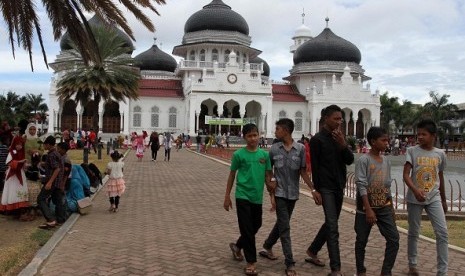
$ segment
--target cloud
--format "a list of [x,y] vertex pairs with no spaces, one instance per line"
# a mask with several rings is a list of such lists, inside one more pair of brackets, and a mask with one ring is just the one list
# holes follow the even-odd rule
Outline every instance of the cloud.
[[[326,27],[325,16],[330,17],[329,26],[334,33],[352,42],[361,50],[362,56],[361,64],[371,78],[372,89],[386,90],[417,103],[428,101],[427,94],[431,89],[443,94],[451,94],[450,100],[455,103],[465,102],[461,92],[465,86],[465,81],[461,75],[465,70],[465,53],[462,48],[465,43],[465,4],[458,0],[389,0],[331,0],[325,1],[283,0],[222,0],[248,22],[253,47],[262,51],[260,57],[267,61],[271,68],[271,79],[280,80],[287,75],[293,64],[289,49],[296,28],[302,24],[301,10],[305,7],[305,22],[315,37]],[[127,18],[136,38],[134,56],[150,48],[155,36],[160,48],[170,54],[174,46],[181,44],[186,20],[212,0],[192,1],[188,0],[168,1],[168,5],[156,6],[161,16],[146,10],[157,30],[153,34],[132,16]],[[18,75],[24,74],[24,79],[31,78],[28,55],[22,50],[18,50],[16,60],[12,59],[6,36],[0,33],[0,63],[8,66],[0,66],[0,75],[12,72]],[[49,62],[59,53],[59,43],[53,40],[51,25],[43,12],[41,24]],[[40,48],[35,40],[34,57],[34,66],[37,73],[53,75],[43,64]],[[19,90],[24,84],[17,82],[16,86]],[[2,80],[0,90],[4,89]],[[14,83],[9,83],[10,87],[14,87]]]

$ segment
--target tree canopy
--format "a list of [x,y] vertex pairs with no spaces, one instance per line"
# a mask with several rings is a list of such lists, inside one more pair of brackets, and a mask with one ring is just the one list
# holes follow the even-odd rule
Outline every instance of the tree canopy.
[[[83,12],[94,13],[109,24],[115,25],[121,27],[134,41],[134,36],[122,11],[119,6],[121,5],[131,13],[149,30],[153,32],[156,29],[150,19],[142,12],[141,8],[147,8],[158,15],[160,15],[155,7],[155,3],[160,5],[165,4],[165,0],[121,0],[117,1],[113,0],[42,0],[42,5],[52,25],[54,39],[58,41],[65,31],[69,33],[71,40],[76,42],[77,47],[81,53],[85,63],[101,59],[97,47],[95,40]],[[31,70],[33,71],[32,55],[34,32],[36,33],[45,63],[48,68],[42,33],[41,24],[39,16],[38,8],[35,0],[0,0],[0,11],[6,24],[8,31],[8,39],[11,46],[13,56],[15,56],[16,47],[20,47],[28,51],[30,60]]]

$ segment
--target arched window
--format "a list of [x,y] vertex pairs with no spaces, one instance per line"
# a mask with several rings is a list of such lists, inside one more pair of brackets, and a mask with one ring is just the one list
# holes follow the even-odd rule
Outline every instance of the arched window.
[[287,115],[285,111],[283,109],[281,112],[280,110],[278,117],[279,115],[279,119],[286,118],[287,118]]
[[140,106],[135,106],[133,109],[133,127],[141,127],[141,114],[142,110]]
[[236,62],[239,63],[240,63],[240,56],[241,58],[240,52],[235,53],[237,54],[236,58]]
[[151,110],[151,127],[159,127],[159,108],[157,106],[153,106]]
[[206,60],[205,57],[206,59],[205,53],[206,53],[205,49],[202,49],[200,52],[200,61],[206,61]]
[[177,109],[175,107],[171,107],[169,110],[169,128],[176,128],[177,124]]
[[247,57],[245,53],[243,55],[243,63],[245,64],[247,61]]
[[225,62],[229,62],[229,56],[231,52],[230,50],[226,50],[225,53],[224,60]]
[[217,61],[219,61],[218,56],[219,58],[218,51],[217,49],[213,49],[212,52],[212,62]]
[[303,116],[302,112],[299,111],[295,113],[295,117],[294,124],[295,125],[294,130],[297,131],[302,131],[303,120]]
[[195,52],[196,51],[192,50],[189,55],[189,60],[194,61],[195,59]]

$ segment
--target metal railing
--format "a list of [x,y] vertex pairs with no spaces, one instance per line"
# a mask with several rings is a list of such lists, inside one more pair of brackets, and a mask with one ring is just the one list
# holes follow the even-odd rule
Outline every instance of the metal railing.
[[[459,180],[453,180],[449,179],[445,180],[445,184],[447,203],[449,207],[448,211],[454,211],[463,212],[464,211],[465,194],[462,193],[462,188],[461,184]],[[397,210],[406,210],[407,206],[406,195],[408,190],[407,186],[403,180],[393,179],[391,183],[391,190],[393,201],[394,208]],[[356,192],[355,175],[353,172],[347,172],[347,178],[346,187],[344,193],[345,197],[355,200],[356,196]]]

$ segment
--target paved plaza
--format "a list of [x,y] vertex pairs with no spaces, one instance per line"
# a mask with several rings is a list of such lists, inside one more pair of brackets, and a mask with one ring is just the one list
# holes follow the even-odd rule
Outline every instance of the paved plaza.
[[[227,212],[222,208],[229,166],[195,153],[183,150],[172,153],[171,162],[151,162],[147,153],[142,162],[137,161],[132,151],[125,160],[125,177],[127,189],[121,200],[119,213],[108,213],[109,202],[103,191],[94,198],[92,213],[85,216],[80,216],[39,269],[39,275],[242,275],[245,262],[239,263],[233,260],[228,244],[236,240],[239,232],[237,224],[235,210]],[[305,250],[324,220],[322,208],[315,205],[310,197],[302,195],[295,208],[291,226],[291,234],[298,275],[325,275],[330,271],[326,248],[319,254],[328,264],[322,269],[305,262]],[[353,228],[354,217],[352,213],[343,211],[340,220],[340,239],[342,268],[346,275],[353,275],[355,271],[354,243],[355,235]],[[384,240],[375,226],[367,248],[366,260],[368,271],[367,275],[379,275],[384,252]],[[436,253],[434,244],[426,241],[419,241],[419,268],[423,275],[435,275]],[[281,246],[278,242],[274,249],[279,256],[277,262],[258,257],[257,269],[260,275],[285,275]],[[268,198],[265,198],[263,224],[257,236],[257,249],[261,247],[275,220],[275,215],[267,211],[270,207]],[[465,254],[450,249],[450,275],[465,275]],[[401,234],[400,249],[393,275],[406,275],[407,265],[406,245],[408,236]]]

